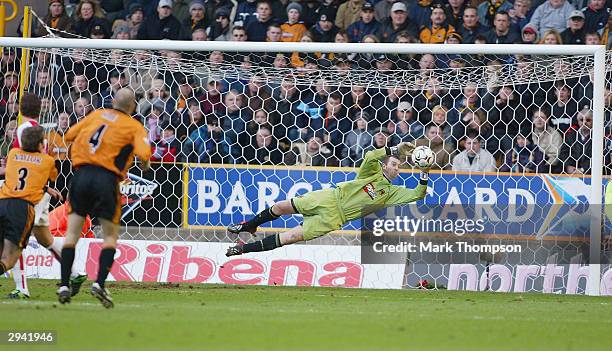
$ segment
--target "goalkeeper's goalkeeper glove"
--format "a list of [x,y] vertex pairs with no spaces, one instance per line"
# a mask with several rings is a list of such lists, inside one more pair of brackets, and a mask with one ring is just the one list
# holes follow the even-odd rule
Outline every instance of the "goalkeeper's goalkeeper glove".
[[391,155],[398,157],[405,158],[410,157],[415,147],[415,145],[409,142],[400,142],[396,147],[392,147],[390,148],[391,152]]

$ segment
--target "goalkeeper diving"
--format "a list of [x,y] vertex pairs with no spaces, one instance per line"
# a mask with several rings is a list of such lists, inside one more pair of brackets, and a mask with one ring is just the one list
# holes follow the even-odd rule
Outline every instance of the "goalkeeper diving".
[[258,226],[278,218],[283,215],[302,214],[304,223],[285,232],[268,236],[263,239],[250,243],[240,243],[229,248],[226,253],[228,257],[245,253],[267,251],[286,245],[314,239],[341,228],[345,223],[362,217],[368,214],[365,209],[372,209],[370,213],[378,208],[404,204],[417,201],[425,197],[427,188],[429,167],[421,168],[419,184],[415,189],[409,189],[402,186],[392,185],[392,181],[398,176],[402,161],[410,157],[415,146],[411,143],[403,142],[394,147],[383,148],[367,152],[355,180],[339,183],[337,187],[310,192],[292,199],[279,202],[261,212],[249,220],[238,224],[230,225],[226,230],[235,234],[242,232],[256,233]]

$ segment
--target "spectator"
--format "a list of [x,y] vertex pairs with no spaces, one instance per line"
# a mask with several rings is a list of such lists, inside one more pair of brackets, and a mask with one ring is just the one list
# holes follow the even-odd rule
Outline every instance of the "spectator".
[[[487,43],[492,44],[513,44],[519,42],[521,38],[519,34],[514,30],[510,26],[510,16],[505,12],[501,11],[496,13],[494,21],[494,28],[484,34]],[[560,1],[558,0],[550,0],[553,1]]]
[[43,69],[36,71],[36,79],[30,91],[40,96],[49,97],[56,101],[58,101],[62,98],[61,93],[61,89],[58,84],[54,84],[50,76],[50,71]]
[[463,18],[464,11],[467,6],[465,0],[448,0],[448,4],[445,5],[445,9],[447,20],[447,22],[451,25],[456,29],[461,25]]
[[463,14],[461,27],[457,28],[463,39],[462,42],[468,44],[473,44],[476,37],[483,34],[488,31],[488,28],[481,24],[479,21],[477,10],[476,8],[468,6],[465,9]]
[[64,96],[63,98],[65,109],[68,113],[73,112],[72,108],[76,100],[80,98],[86,98],[89,104],[90,103],[94,105],[91,107],[100,107],[101,103],[99,95],[93,95],[89,89],[89,82],[84,75],[75,75],[72,82],[72,86],[69,93]]
[[347,31],[348,35],[351,42],[361,42],[365,35],[372,34],[376,33],[379,30],[380,24],[375,18],[374,13],[374,8],[372,4],[368,2],[364,2],[361,9],[360,15],[360,19],[353,23],[348,26]]
[[[47,27],[57,30],[57,32],[53,33],[62,37],[70,37],[70,34],[74,32],[73,23],[66,13],[66,12],[63,0],[49,0],[49,10],[46,16],[42,20]],[[43,26],[38,26],[38,36],[44,36],[48,35],[48,30]]]
[[[500,12],[506,13],[514,6],[510,1],[502,0],[484,0],[478,7],[478,14],[479,20],[482,25],[486,27],[493,27],[496,15]],[[509,23],[511,18],[508,18]]]
[[473,110],[469,109],[465,109],[461,114],[460,121],[453,125],[452,133],[454,140],[458,141],[457,146],[457,150],[461,150],[466,149],[464,137],[470,133],[475,133],[479,136],[480,140],[485,142],[485,146],[488,151],[493,153],[498,151],[491,148],[491,144],[498,145],[490,142],[493,136],[492,127],[486,119],[486,115],[482,109]]
[[602,43],[602,39],[601,35],[597,32],[586,32],[585,35],[585,45],[601,45]]
[[441,105],[447,109],[453,105],[452,98],[448,93],[437,80],[437,78],[430,78],[423,84],[423,90],[414,98],[413,105],[417,113],[419,121],[425,125],[429,124],[432,119],[432,112],[435,106]]
[[591,134],[593,125],[593,112],[586,108],[577,113],[578,127],[570,130],[565,135],[565,139],[559,157],[564,166],[564,171],[570,174],[591,174],[592,138]]
[[343,149],[341,157],[341,165],[345,167],[360,166],[362,160],[365,152],[372,142],[372,136],[367,129],[367,122],[370,117],[366,111],[359,111],[356,116],[353,129],[347,133],[344,139],[345,148]]
[[418,146],[428,146],[434,152],[434,162],[431,168],[439,170],[442,169],[450,169],[451,165],[450,166],[451,157],[453,153],[453,149],[450,144],[445,142],[442,136],[440,127],[432,123],[427,126],[424,138],[416,140],[415,145]]
[[74,30],[77,35],[87,38],[91,37],[93,29],[97,26],[102,33],[104,38],[110,38],[110,27],[104,16],[103,12],[98,2],[93,0],[81,0],[77,6],[75,12]]
[[523,29],[521,39],[522,39],[522,43],[527,44],[535,44],[540,42],[538,33],[537,28],[531,24],[527,24]]
[[[206,30],[201,28],[199,28],[194,30],[191,34],[191,38],[189,38],[193,41],[207,41],[208,39],[208,35]],[[198,60],[201,56],[201,53],[194,53],[193,52],[192,57],[194,60]],[[230,40],[225,38],[222,35],[216,38],[221,38],[222,39],[217,39],[223,41]],[[229,34],[229,29],[227,32],[228,36]]]
[[539,147],[544,152],[546,165],[548,169],[547,171],[557,173],[562,172],[562,166],[558,156],[563,143],[563,139],[559,131],[548,124],[548,117],[545,111],[537,109],[532,113],[533,128],[532,135],[533,144]]
[[[410,141],[418,139],[424,136],[424,126],[417,119],[413,108],[409,101],[403,101],[399,103],[395,112],[396,121],[398,122],[397,126],[395,131],[401,141]],[[408,128],[407,131],[403,129],[404,126]],[[397,127],[399,125],[399,130]]]
[[3,126],[7,123],[12,120],[17,120],[18,117],[19,107],[18,91],[14,91],[9,93],[7,98],[4,102],[6,104],[2,115],[0,119]]
[[287,7],[287,15],[288,19],[285,23],[281,25],[282,36],[281,41],[286,42],[299,42],[307,29],[303,21],[299,20],[302,12],[302,7],[299,3],[295,2],[291,2]]
[[190,100],[189,107],[187,111],[189,115],[189,124],[187,128],[187,138],[183,141],[182,150],[183,158],[186,162],[203,163],[208,162],[208,152],[211,146],[208,128],[204,117],[197,100]]
[[327,166],[329,167],[338,165],[337,160],[333,157],[332,153],[323,142],[322,138],[319,136],[312,136],[305,145],[300,143],[295,145],[289,154],[291,159],[291,157],[296,159],[293,162],[289,161],[288,164],[294,164],[302,166]]
[[244,27],[250,22],[256,18],[257,14],[257,0],[246,0],[238,3],[234,19],[234,26],[240,26]]
[[14,136],[16,135],[17,121],[14,119],[7,122],[4,128],[4,134],[0,142],[0,159],[1,163],[0,168],[4,168],[6,164],[6,157],[8,156],[8,152],[12,149]]
[[390,43],[394,42],[396,37],[399,32],[406,31],[412,36],[417,37],[418,31],[417,25],[409,20],[408,18],[406,5],[402,2],[397,1],[392,5],[390,17],[383,20],[379,29],[376,33],[377,37],[383,42]]
[[561,38],[564,44],[585,44],[585,31],[584,27],[585,23],[585,16],[582,11],[576,10],[570,14],[570,18],[568,24],[568,28],[561,32]]
[[164,101],[158,99],[152,103],[151,107],[147,110],[146,115],[144,119],[144,125],[148,133],[149,144],[154,144],[158,142],[161,138],[161,126],[169,122],[170,118],[165,112],[165,105]]
[[274,127],[274,135],[280,140],[287,138],[291,141],[296,141],[299,137],[296,124],[296,116],[299,112],[297,109],[297,103],[300,93],[293,78],[285,78],[277,88],[273,89],[271,98],[264,102],[264,106],[267,111],[270,111],[269,121]]
[[169,123],[165,123],[161,126],[162,132],[161,139],[152,145],[152,152],[151,161],[155,162],[172,163],[176,161],[180,151],[180,144],[175,135],[175,131],[174,127]]
[[342,30],[347,30],[348,27],[360,19],[360,14],[363,6],[366,0],[348,0],[340,5],[336,14],[335,25]]
[[138,3],[133,3],[129,5],[128,12],[128,16],[126,20],[126,23],[130,29],[130,38],[137,38],[140,27],[144,20],[144,13],[142,5]]
[[423,27],[420,32],[419,37],[422,43],[444,43],[449,33],[454,32],[455,28],[447,23],[446,19],[446,14],[442,5],[435,5],[432,9],[429,24]]
[[266,37],[265,41],[268,42],[281,42],[282,32],[279,24],[275,23],[271,23],[268,27],[267,31],[266,32]]
[[475,172],[496,172],[496,163],[492,154],[485,149],[481,148],[481,140],[479,136],[476,132],[471,132],[463,138],[463,144],[465,145],[465,149],[455,156],[452,161],[452,171]]
[[510,18],[511,25],[518,29],[524,28],[528,24],[533,12],[531,9],[531,0],[515,0],[512,8],[508,10]]
[[572,97],[571,88],[563,82],[558,82],[555,87],[555,101],[552,106],[550,117],[550,121],[553,127],[554,127],[562,133],[565,133],[570,127],[576,123],[575,119],[578,111],[578,105]]
[[513,148],[506,153],[505,162],[500,168],[500,172],[539,173],[543,172],[545,167],[544,154],[540,148],[532,143],[531,138],[518,134],[515,138]]
[[[221,7],[215,14],[215,22],[208,27],[207,32],[207,36],[211,38],[214,41],[227,41],[234,40],[233,35],[233,30],[230,30],[230,15],[226,7]],[[246,33],[244,33],[244,28],[240,27],[235,27],[238,31],[242,31],[244,34],[244,40],[240,41],[246,41]]]
[[569,19],[572,13],[576,9],[567,0],[547,0],[546,2],[537,7],[532,16],[530,21],[538,30],[540,35],[543,35],[547,30],[554,29],[559,32],[563,31],[566,27]]
[[163,39],[178,40],[181,34],[181,24],[177,18],[172,15],[173,7],[172,0],[159,0],[156,16],[151,16],[145,20],[139,29],[137,37],[138,40],[159,40]]
[[194,30],[199,29],[206,29],[208,24],[206,23],[210,21],[205,17],[206,15],[204,3],[202,0],[192,0],[189,5],[189,9],[190,17],[183,20],[182,23],[182,35],[183,40],[191,40],[191,37]]
[[120,89],[128,85],[128,81],[127,77],[118,70],[114,69],[109,73],[109,77],[108,79],[110,84],[108,89],[107,89],[101,93],[102,107],[107,108],[112,108],[112,101],[116,92]]
[[371,147],[367,150],[364,151],[366,152],[370,150],[395,146],[391,142],[389,131],[385,127],[376,128],[373,132],[373,142]]
[[244,96],[235,90],[231,90],[225,94],[224,103],[225,111],[217,114],[220,122],[219,125],[222,129],[224,133],[224,140],[229,146],[229,152],[232,157],[237,157],[241,155],[242,151],[240,146],[238,143],[238,136],[245,131],[246,123],[251,120],[251,115],[246,107]]
[[351,88],[350,94],[347,95],[343,104],[348,107],[348,115],[353,116],[357,115],[361,111],[366,111],[368,116],[367,121],[372,115],[371,100],[369,96],[366,91],[365,87],[360,85],[352,85]]
[[452,133],[452,129],[450,125],[447,120],[447,116],[448,112],[444,106],[438,105],[433,107],[432,112],[432,120],[431,122],[439,127],[442,138],[447,142],[453,142],[451,137]]
[[387,124],[392,117],[392,112],[396,110],[400,101],[406,100],[408,98],[406,89],[399,87],[394,88],[380,89],[372,98],[371,108],[376,112],[375,118],[369,122],[369,128],[372,129],[379,128]]
[[546,32],[540,41],[540,44],[555,45],[559,45],[563,44],[560,34],[556,30],[552,29],[547,31]]
[[313,36],[313,40],[316,42],[334,42],[335,36],[338,32],[339,28],[335,26],[334,21],[334,15],[333,10],[329,9],[324,10],[320,11],[317,24],[310,29]]
[[104,14],[106,19],[112,24],[113,22],[126,16],[126,1],[120,0],[103,0],[99,1]]
[[241,156],[238,160],[239,163],[255,164],[260,165],[277,165],[283,163],[283,155],[279,148],[276,140],[272,134],[271,127],[268,125],[261,125],[249,145],[242,150]]
[[74,125],[90,113],[94,108],[92,105],[90,100],[85,95],[76,99],[73,104],[71,110],[73,111],[70,117],[70,126]]
[[452,125],[458,122],[463,111],[468,109],[473,111],[482,107],[477,85],[473,83],[468,83],[463,87],[461,95],[455,98],[454,103],[452,107],[448,113],[448,122]]
[[189,0],[172,0],[173,2],[172,9],[173,7],[173,16],[181,23],[188,19],[189,19],[190,15],[189,6],[190,3]]
[[602,34],[608,22],[608,18],[611,10],[612,10],[611,6],[604,0],[590,0],[588,6],[582,9],[584,16],[585,22],[584,27],[585,31],[590,32],[597,32],[600,34]]
[[248,36],[245,29],[242,27],[238,26],[234,26],[232,30],[232,41],[246,41],[248,40]]
[[323,118],[310,123],[312,128],[316,134],[323,135],[324,140],[332,147],[334,156],[340,156],[343,148],[342,141],[347,132],[351,130],[353,122],[347,117],[346,112],[342,104],[342,98],[340,94],[336,93],[331,93],[328,97],[322,112]]
[[223,103],[221,97],[221,82],[214,80],[210,80],[207,84],[206,90],[200,100],[202,102],[201,107],[204,114],[207,115],[213,113],[222,113],[224,108]]
[[483,107],[488,113],[487,119],[494,128],[494,134],[499,142],[496,148],[500,150],[508,150],[512,148],[514,136],[522,132],[530,130],[529,122],[526,118],[526,106],[521,105],[520,97],[514,90],[513,86],[508,85],[499,88],[495,94],[487,94],[483,100]]
[[68,155],[68,149],[70,145],[64,141],[64,136],[65,132],[69,129],[70,123],[70,117],[67,113],[63,112],[58,115],[57,121],[57,125],[54,129],[49,132],[49,135],[47,140],[48,144],[48,154],[53,157],[57,160],[66,160]]
[[122,24],[115,27],[112,37],[112,39],[124,40],[128,40],[131,39],[131,32],[129,26],[125,24]]
[[271,5],[267,0],[263,0],[257,4],[257,14],[256,19],[251,21],[246,25],[245,29],[248,34],[248,41],[257,41],[261,42],[265,41],[266,37],[267,30],[270,24],[274,22],[272,15]]

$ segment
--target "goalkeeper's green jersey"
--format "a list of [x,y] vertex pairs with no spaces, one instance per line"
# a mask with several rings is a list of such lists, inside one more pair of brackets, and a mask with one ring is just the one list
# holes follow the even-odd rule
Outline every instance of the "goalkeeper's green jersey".
[[387,156],[386,151],[383,147],[382,149],[373,150],[366,153],[364,160],[358,172],[356,179],[350,181],[339,183],[335,191],[340,214],[344,222],[356,219],[368,214],[378,208],[404,204],[416,201],[425,197],[427,188],[426,180],[422,180],[416,188],[410,189],[400,186],[392,185],[390,181],[383,175],[381,161]]

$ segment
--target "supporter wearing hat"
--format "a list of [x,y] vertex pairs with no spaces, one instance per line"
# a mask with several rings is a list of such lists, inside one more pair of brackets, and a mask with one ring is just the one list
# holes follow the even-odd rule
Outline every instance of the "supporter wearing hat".
[[359,20],[362,8],[366,0],[348,0],[340,5],[337,12],[335,21],[335,25],[341,29],[345,30],[353,23]]
[[414,37],[418,37],[418,26],[408,18],[408,9],[404,2],[398,1],[391,6],[390,17],[385,19],[376,33],[381,42],[391,43],[395,41],[396,35],[404,30]]
[[376,33],[379,30],[380,24],[375,18],[374,6],[368,2],[364,2],[361,8],[360,19],[353,23],[347,28],[347,32],[352,43],[353,42],[361,42],[363,38],[367,35]]
[[131,38],[131,31],[128,25],[126,24],[122,24],[115,27],[114,32],[112,38],[115,39],[123,40],[127,40]]
[[[220,7],[222,8],[217,9],[214,15],[214,22],[208,29],[209,37],[214,41],[230,41],[234,39],[232,33],[230,23],[230,13],[229,9],[225,7]],[[243,28],[241,27],[235,27],[238,28]]]
[[142,25],[140,26],[137,37],[138,40],[160,40],[164,39],[177,40],[181,37],[181,23],[173,14],[173,0],[159,0],[157,11],[157,15],[153,15],[146,18]]
[[300,19],[301,14],[303,10],[302,6],[296,2],[290,2],[287,7],[287,16],[288,20],[281,25],[281,29],[282,33],[281,41],[286,42],[299,42],[304,34],[307,30],[306,26]]
[[130,38],[134,39],[137,38],[138,32],[139,29],[144,20],[144,11],[142,5],[138,3],[132,3],[128,8],[127,16],[124,21],[117,20],[113,25],[113,31],[115,32],[116,28],[120,25],[125,24],[129,27],[130,31]]
[[77,6],[75,10],[75,15],[76,19],[74,25],[75,34],[87,38],[92,38],[93,34],[95,37],[110,38],[110,25],[104,17],[102,9],[97,1],[89,0],[82,0]]
[[522,33],[522,43],[527,44],[531,44],[538,43],[539,41],[539,37],[537,29],[534,25],[530,24],[528,24],[523,28]]
[[325,7],[319,9],[318,22],[311,28],[314,38],[313,38],[315,42],[333,42],[337,33],[340,29],[334,25],[335,17],[335,13],[333,8]]
[[568,28],[561,32],[561,38],[564,44],[585,44],[585,36],[586,32],[585,27],[585,16],[582,11],[576,10],[571,13],[568,22]]
[[[65,33],[74,33],[73,23],[66,13],[65,8],[63,1],[57,0],[49,0],[49,4],[48,11],[47,15],[43,18],[43,22],[49,27],[57,30],[59,32],[53,33],[64,37],[70,37],[70,35]],[[39,36],[44,36],[49,34],[47,29],[43,26],[39,26],[37,32]]]
[[206,14],[206,9],[203,0],[192,0],[189,4],[189,12],[190,16],[181,21],[182,25],[182,32],[181,36],[183,40],[191,40],[192,34],[194,30],[199,29],[206,29],[209,21]]

